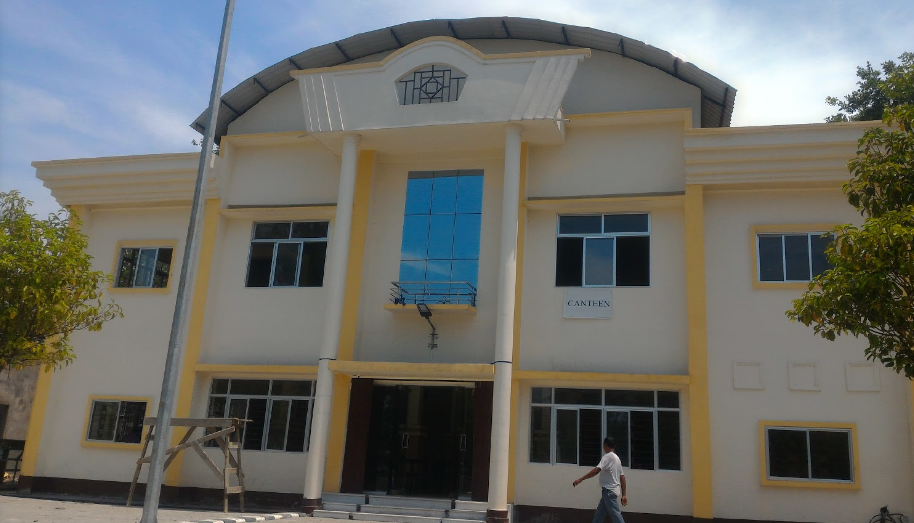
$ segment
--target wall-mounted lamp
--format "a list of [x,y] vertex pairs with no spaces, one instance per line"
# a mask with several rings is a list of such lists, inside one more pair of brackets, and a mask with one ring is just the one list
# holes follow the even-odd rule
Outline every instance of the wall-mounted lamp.
[[430,339],[428,346],[430,350],[437,348],[437,340],[438,336],[435,325],[431,322],[432,312],[427,304],[423,303],[417,303],[416,305],[419,313],[422,318],[426,319],[431,328]]

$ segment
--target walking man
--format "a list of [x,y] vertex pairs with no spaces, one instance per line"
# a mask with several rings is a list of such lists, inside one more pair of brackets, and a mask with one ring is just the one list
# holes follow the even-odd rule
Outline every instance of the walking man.
[[597,466],[580,478],[573,482],[574,488],[585,480],[598,475],[601,488],[601,497],[592,523],[602,523],[608,514],[612,523],[624,523],[618,499],[621,499],[621,506],[627,505],[626,488],[626,483],[620,459],[615,453],[615,442],[613,438],[607,436],[603,441],[604,455]]

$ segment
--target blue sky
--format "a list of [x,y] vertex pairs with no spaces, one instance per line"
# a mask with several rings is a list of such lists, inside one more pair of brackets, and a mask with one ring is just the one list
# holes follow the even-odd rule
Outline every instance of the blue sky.
[[[361,32],[413,20],[483,16],[523,16],[604,29],[646,42],[686,59],[738,88],[733,126],[820,122],[833,110],[824,103],[825,96],[846,94],[855,87],[855,67],[869,61],[877,64],[914,48],[914,2],[789,1],[575,0],[469,0],[425,3],[383,0],[237,0],[224,85],[225,91],[259,70],[300,51]],[[188,151],[196,150],[190,141],[200,136],[188,126],[207,104],[224,1],[216,0],[177,1],[87,0],[0,0],[0,190],[18,189],[35,202],[34,211],[43,215],[56,209],[56,202],[34,176],[33,160]]]

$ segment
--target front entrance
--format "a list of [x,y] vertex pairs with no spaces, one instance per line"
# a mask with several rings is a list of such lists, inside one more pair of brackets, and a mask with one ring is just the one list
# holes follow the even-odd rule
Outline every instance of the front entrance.
[[342,487],[344,491],[380,493],[393,495],[461,499],[485,499],[487,492],[489,441],[491,418],[491,383],[451,382],[401,382],[391,381],[353,380],[350,408],[350,420],[344,462]]

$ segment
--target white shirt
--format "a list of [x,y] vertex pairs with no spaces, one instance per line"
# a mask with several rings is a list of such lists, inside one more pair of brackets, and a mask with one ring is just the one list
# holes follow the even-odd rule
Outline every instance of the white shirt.
[[613,452],[609,452],[604,455],[597,466],[600,470],[599,477],[599,482],[601,487],[613,491],[617,497],[621,497],[621,488],[620,477],[624,475],[622,471],[621,459]]

